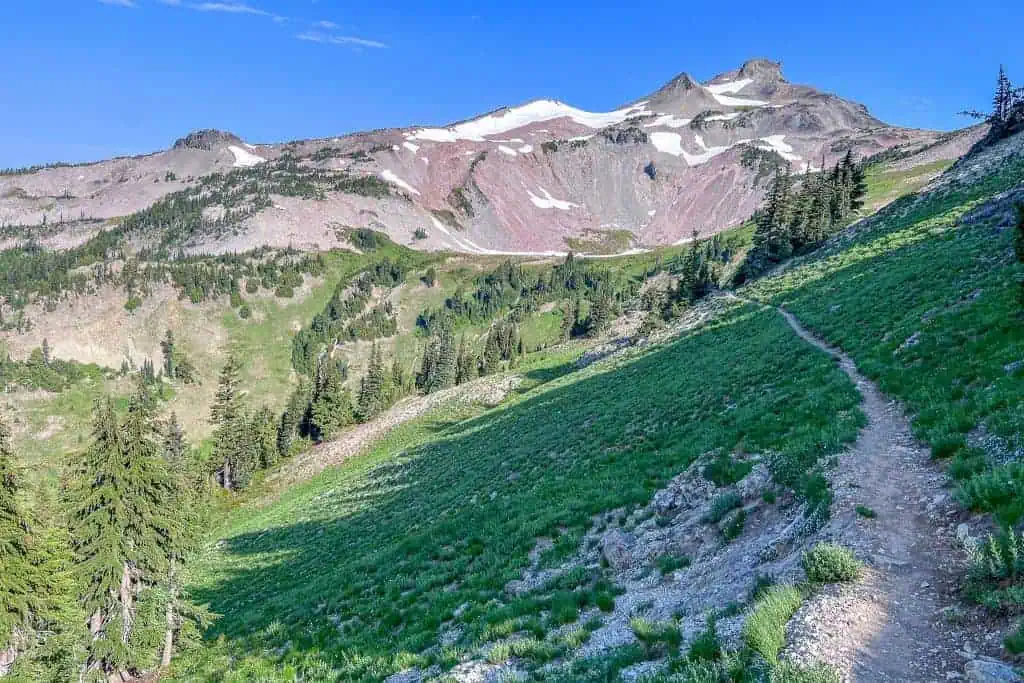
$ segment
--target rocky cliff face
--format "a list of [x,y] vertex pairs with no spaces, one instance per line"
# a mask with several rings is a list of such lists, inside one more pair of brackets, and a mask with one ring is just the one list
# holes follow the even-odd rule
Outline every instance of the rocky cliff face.
[[[687,238],[695,231],[705,236],[741,222],[758,206],[774,168],[785,163],[797,174],[832,163],[849,149],[864,157],[896,145],[926,145],[938,137],[936,133],[891,127],[870,115],[865,106],[785,80],[779,63],[756,58],[703,84],[683,73],[649,96],[612,112],[587,112],[554,100],[537,100],[441,128],[390,129],[320,140],[251,147],[230,133],[204,129],[181,139],[168,152],[83,166],[52,168],[29,174],[0,176],[0,224],[21,226],[21,239],[46,222],[48,230],[38,230],[44,242],[63,247],[91,235],[89,219],[109,220],[144,209],[168,194],[201,185],[210,173],[232,171],[238,186],[261,186],[270,199],[240,214],[232,231],[194,232],[185,246],[196,251],[242,250],[262,245],[325,248],[337,245],[343,227],[371,227],[418,248],[483,253],[565,252],[571,245],[593,252],[671,244]],[[303,177],[319,191],[294,191],[267,180],[289,176]],[[62,231],[51,227],[59,219],[79,227]],[[225,206],[207,206],[210,215],[223,215]]]

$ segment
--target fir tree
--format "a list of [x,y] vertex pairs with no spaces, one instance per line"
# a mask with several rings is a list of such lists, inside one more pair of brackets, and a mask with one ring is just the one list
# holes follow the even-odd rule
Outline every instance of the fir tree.
[[360,420],[364,422],[370,420],[384,409],[385,373],[383,362],[380,351],[376,343],[374,343],[372,349],[367,371],[361,382],[358,400],[358,411]]
[[184,435],[175,412],[172,411],[164,428],[163,445],[163,451],[164,457],[171,472],[181,472],[185,467],[185,459],[186,447]]
[[219,376],[217,390],[211,412],[211,421],[215,427],[213,438],[214,442],[213,453],[216,474],[222,487],[228,490],[243,487],[254,468],[253,446],[247,417],[240,393],[240,364],[234,355],[230,354]]
[[303,434],[310,419],[311,392],[308,382],[304,377],[300,377],[299,384],[292,393],[286,406],[282,413],[277,433],[277,446],[280,457],[286,457],[290,455],[295,438]]
[[51,349],[47,338],[43,339],[41,350],[42,352],[42,360],[44,365],[49,366],[51,361]]
[[[345,386],[345,377],[342,366],[325,358],[318,373],[318,383],[311,401],[310,418],[311,436],[318,441],[329,439],[342,428],[354,422],[353,408],[351,394]],[[297,410],[297,407],[289,406],[288,410]]]
[[76,565],[83,588],[82,598],[92,639],[88,647],[88,669],[107,676],[124,676],[139,672],[156,653],[140,651],[132,639],[133,633],[144,630],[152,624],[136,624],[138,595],[156,583],[166,570],[175,526],[171,483],[161,458],[151,415],[142,401],[133,399],[123,426],[119,424],[109,399],[98,404],[95,411],[92,442],[79,465],[73,488],[70,518]]
[[172,331],[168,329],[165,334],[165,338],[160,344],[164,359],[163,368],[165,376],[171,380],[175,379],[177,375],[176,371],[175,350],[175,343]]
[[463,335],[460,341],[457,359],[456,384],[461,384],[470,381],[474,378],[476,364],[474,356],[467,343],[465,335]]
[[33,583],[27,539],[29,526],[16,499],[18,487],[14,464],[14,456],[10,442],[10,432],[0,416],[0,652],[8,651],[17,633],[28,629],[33,611]]

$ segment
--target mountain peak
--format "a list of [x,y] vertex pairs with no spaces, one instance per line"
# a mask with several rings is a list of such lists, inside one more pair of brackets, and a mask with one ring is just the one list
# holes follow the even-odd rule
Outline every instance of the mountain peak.
[[782,64],[765,58],[755,58],[747,61],[743,64],[739,71],[739,78],[749,78],[759,82],[784,82],[785,79],[782,74]]
[[176,141],[173,146],[174,149],[181,149],[185,148],[209,151],[218,146],[243,143],[241,138],[232,133],[215,129],[200,129],[192,132]]

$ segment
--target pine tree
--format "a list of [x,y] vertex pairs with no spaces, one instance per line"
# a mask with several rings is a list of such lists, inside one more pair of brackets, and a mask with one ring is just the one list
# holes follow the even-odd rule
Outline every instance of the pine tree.
[[32,570],[27,542],[29,526],[16,499],[18,487],[14,464],[14,456],[10,442],[10,433],[4,421],[0,417],[0,654],[18,644],[15,640],[17,633],[28,629],[33,612],[33,585]]
[[367,371],[361,382],[358,400],[358,411],[360,420],[364,422],[371,419],[382,411],[384,407],[385,375],[383,360],[378,345],[374,343],[372,349]]
[[43,364],[49,367],[51,360],[51,349],[47,338],[43,338],[42,347],[41,346]]
[[391,404],[404,396],[407,390],[407,385],[405,373],[397,358],[393,360],[390,375],[390,394],[388,399]]
[[312,399],[311,390],[307,381],[304,377],[300,377],[299,384],[292,393],[281,417],[277,432],[277,446],[280,457],[288,457],[291,453],[292,446],[296,438],[306,432],[307,424],[309,420]]
[[171,381],[176,378],[175,343],[172,331],[169,328],[166,332],[165,338],[160,344],[164,359],[163,370],[166,377]]
[[[319,441],[329,439],[340,429],[354,422],[353,408],[351,394],[344,384],[345,378],[341,366],[333,362],[321,363],[322,369],[318,374],[320,380],[311,401],[310,412],[311,437]],[[290,405],[289,410],[293,410]]]
[[482,360],[482,374],[492,374],[501,371],[502,351],[499,338],[500,334],[500,328],[496,326],[492,326],[489,331],[485,343],[484,354]]
[[213,453],[216,474],[222,487],[228,490],[236,489],[252,470],[251,453],[251,440],[248,428],[248,422],[240,392],[240,364],[234,355],[230,354],[219,376],[217,390],[211,412],[211,421],[215,427],[213,438],[214,442]]
[[163,441],[163,451],[165,460],[171,472],[179,472],[184,470],[186,447],[184,435],[175,412],[172,411],[165,426]]
[[140,651],[131,640],[135,630],[144,631],[150,624],[136,624],[138,595],[156,583],[167,569],[175,527],[171,481],[161,459],[151,415],[142,401],[132,399],[123,427],[119,422],[109,399],[96,405],[92,443],[80,462],[72,491],[71,533],[74,540],[75,561],[83,587],[82,601],[86,611],[92,639],[88,647],[88,669],[109,676],[126,675],[141,670],[157,653]]
[[476,364],[473,354],[468,345],[464,334],[460,341],[457,359],[456,384],[462,384],[472,380],[476,374],[475,370]]
[[1003,126],[1009,118],[1010,113],[1013,106],[1014,93],[1013,88],[1006,74],[1004,66],[1000,64],[996,91],[993,98],[993,108],[991,116],[991,123],[995,126]]

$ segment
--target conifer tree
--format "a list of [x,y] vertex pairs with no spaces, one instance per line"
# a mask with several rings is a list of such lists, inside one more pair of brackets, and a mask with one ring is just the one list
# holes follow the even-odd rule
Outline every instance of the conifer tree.
[[169,328],[166,332],[164,340],[161,343],[161,349],[163,354],[164,360],[163,368],[165,377],[171,380],[176,378],[175,344],[174,336],[172,332]]
[[390,390],[389,402],[393,402],[404,396],[407,390],[407,385],[405,373],[397,358],[393,359],[390,374]]
[[18,488],[17,477],[14,468],[14,456],[10,442],[10,432],[0,416],[0,654],[18,644],[15,640],[16,635],[29,627],[33,611],[33,587],[32,570],[27,542],[28,532],[28,523],[16,498]]
[[252,440],[245,408],[240,393],[240,364],[234,355],[230,354],[219,376],[217,390],[211,412],[211,422],[215,425],[213,454],[216,474],[222,487],[228,490],[244,487],[255,466]]
[[[342,366],[328,359],[323,359],[318,375],[318,385],[311,400],[310,413],[311,436],[318,441],[329,439],[342,428],[354,422],[353,409],[351,394],[344,384],[345,376]],[[290,405],[288,411],[293,409]]]
[[304,377],[300,376],[299,384],[292,393],[286,406],[282,413],[277,433],[277,446],[280,457],[286,457],[290,455],[295,438],[306,432],[306,427],[309,419],[312,397],[308,382]]
[[376,343],[373,343],[367,371],[362,379],[358,399],[358,411],[360,420],[364,422],[379,414],[384,407],[385,373],[383,362],[380,351]]
[[171,482],[161,457],[151,416],[143,401],[133,398],[123,426],[119,424],[109,399],[98,404],[95,411],[92,442],[79,464],[72,493],[70,518],[76,565],[83,588],[82,602],[87,614],[91,640],[88,646],[88,670],[110,677],[131,675],[142,669],[157,653],[140,651],[131,638],[136,631],[144,632],[152,624],[136,624],[138,595],[161,579],[167,568],[175,527]]
[[456,380],[456,384],[462,384],[473,379],[475,375],[475,368],[476,364],[473,354],[468,345],[464,334],[460,341],[457,359]]

